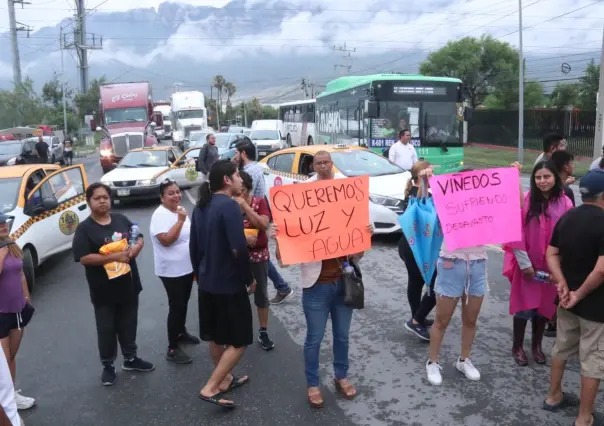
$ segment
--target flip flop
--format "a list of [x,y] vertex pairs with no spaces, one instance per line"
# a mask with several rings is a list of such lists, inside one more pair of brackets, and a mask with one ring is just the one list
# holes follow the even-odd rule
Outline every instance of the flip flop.
[[563,393],[563,397],[561,401],[557,404],[551,405],[546,402],[546,400],[543,401],[542,408],[547,411],[554,412],[570,407],[574,407],[580,404],[579,399],[574,394],[568,393]]
[[233,375],[233,379],[228,387],[223,393],[229,392],[248,383],[250,379],[246,376],[242,377],[240,377]]
[[225,408],[231,409],[235,408],[235,404],[233,403],[226,403],[220,402],[222,393],[223,392],[219,392],[213,396],[209,397],[204,396],[200,394],[199,393],[199,398],[203,401]]

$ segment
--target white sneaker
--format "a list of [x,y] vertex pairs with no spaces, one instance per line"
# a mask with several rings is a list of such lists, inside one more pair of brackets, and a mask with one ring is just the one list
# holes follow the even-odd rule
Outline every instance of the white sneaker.
[[442,385],[442,377],[441,372],[442,368],[439,363],[435,362],[432,363],[428,360],[426,363],[427,378],[430,384],[437,386]]
[[464,374],[469,380],[475,381],[479,381],[481,377],[479,372],[473,365],[469,357],[465,361],[461,361],[461,358],[458,358],[456,365],[457,370]]
[[35,399],[30,397],[27,397],[20,394],[21,390],[15,390],[15,399],[18,410],[26,410],[32,408],[35,404]]

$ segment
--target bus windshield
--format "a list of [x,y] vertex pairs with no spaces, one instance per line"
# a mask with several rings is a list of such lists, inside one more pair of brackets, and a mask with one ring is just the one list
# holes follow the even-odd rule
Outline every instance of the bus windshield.
[[111,124],[129,122],[147,122],[147,110],[143,107],[138,108],[129,108],[113,109],[105,110],[105,119],[107,124]]
[[460,142],[459,131],[459,122],[457,118],[457,107],[455,103],[449,102],[423,102],[423,125],[425,132],[425,145],[442,144],[457,144]]

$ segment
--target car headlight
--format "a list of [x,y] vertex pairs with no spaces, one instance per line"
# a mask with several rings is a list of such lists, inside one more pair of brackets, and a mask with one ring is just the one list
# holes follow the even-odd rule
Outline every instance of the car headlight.
[[279,149],[280,147],[280,143],[278,142],[276,143],[272,143],[271,145],[272,149]]
[[11,166],[16,164],[17,157],[16,159],[16,157],[12,157],[14,158],[9,159],[6,164],[7,166]]
[[112,150],[108,149],[101,149],[100,151],[100,155],[104,157],[111,157],[112,155]]
[[402,208],[404,203],[403,200],[398,199],[374,194],[370,194],[369,198],[371,202],[389,208]]
[[150,186],[155,184],[157,180],[153,179],[146,179],[144,180],[138,180],[136,186]]
[[101,179],[101,183],[110,187],[114,186],[113,185],[113,182],[108,180],[105,180]]

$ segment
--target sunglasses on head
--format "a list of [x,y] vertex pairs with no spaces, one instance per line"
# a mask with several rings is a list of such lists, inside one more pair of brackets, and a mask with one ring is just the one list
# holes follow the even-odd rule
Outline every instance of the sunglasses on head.
[[171,178],[165,178],[161,183],[161,185],[164,185],[175,184],[176,182],[177,181]]

